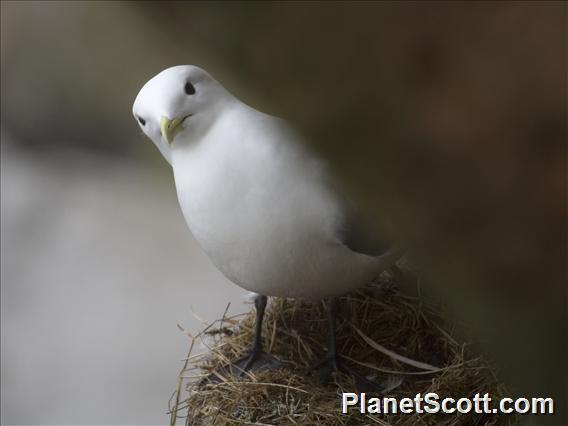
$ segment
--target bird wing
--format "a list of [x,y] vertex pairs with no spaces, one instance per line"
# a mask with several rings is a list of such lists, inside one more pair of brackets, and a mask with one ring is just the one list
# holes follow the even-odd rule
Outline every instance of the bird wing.
[[383,255],[391,250],[392,244],[379,237],[376,232],[373,232],[373,228],[363,215],[355,209],[349,209],[344,215],[342,220],[339,224],[337,231],[337,237],[339,241],[353,251],[359,253],[374,257]]
[[[373,257],[384,257],[385,261],[397,257],[400,251],[391,244],[378,236],[373,227],[365,217],[356,207],[348,195],[346,188],[338,181],[336,176],[330,169],[329,164],[323,160],[312,151],[306,143],[301,143],[303,138],[292,129],[284,120],[276,119],[273,123],[277,131],[273,133],[286,136],[281,139],[288,148],[294,147],[295,156],[294,160],[301,158],[306,170],[310,170],[309,174],[316,182],[315,186],[322,194],[326,194],[333,200],[340,213],[341,218],[334,226],[333,234],[336,240],[354,252]],[[268,116],[274,121],[275,117]]]

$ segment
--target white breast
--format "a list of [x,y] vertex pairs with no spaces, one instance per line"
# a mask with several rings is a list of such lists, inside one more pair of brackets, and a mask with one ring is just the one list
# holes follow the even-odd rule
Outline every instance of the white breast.
[[[293,297],[316,298],[345,292],[371,279],[373,272],[373,258],[352,252],[337,241],[334,234],[341,214],[340,205],[324,183],[321,164],[295,144],[279,120],[248,109],[244,109],[223,117],[200,142],[173,149],[172,162],[179,201],[185,218],[194,236],[219,270],[241,287],[266,295]],[[255,123],[247,127],[245,123]]]

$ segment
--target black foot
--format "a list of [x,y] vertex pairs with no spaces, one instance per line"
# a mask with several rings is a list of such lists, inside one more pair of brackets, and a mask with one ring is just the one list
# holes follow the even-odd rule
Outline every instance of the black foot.
[[353,379],[356,389],[360,392],[367,392],[372,391],[379,392],[385,390],[385,385],[368,379],[355,371],[337,356],[328,356],[313,366],[308,370],[308,374],[316,374],[321,382],[327,382],[331,379],[331,372],[338,371],[347,375]]
[[261,371],[278,369],[282,367],[282,363],[278,359],[267,353],[261,350],[253,350],[247,355],[238,359],[231,364],[231,372],[240,376],[242,376],[249,372],[253,373]]
[[255,335],[251,352],[247,355],[237,360],[226,366],[223,366],[206,377],[202,382],[214,383],[218,383],[228,376],[236,376],[243,377],[247,372],[254,373],[266,370],[272,370],[281,368],[282,364],[279,360],[263,351],[262,346],[261,334],[262,330],[262,322],[267,302],[267,296],[258,295],[255,299],[256,316],[255,329]]
[[259,351],[252,351],[247,355],[242,357],[227,365],[221,367],[216,370],[203,379],[203,383],[218,383],[229,377],[243,377],[247,372],[254,373],[270,370],[275,370],[281,368],[282,364],[278,359],[267,353],[261,350]]

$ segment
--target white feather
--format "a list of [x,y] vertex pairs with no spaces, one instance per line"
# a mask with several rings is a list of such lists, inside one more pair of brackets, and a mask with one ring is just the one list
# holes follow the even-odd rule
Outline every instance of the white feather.
[[[330,187],[325,165],[306,149],[300,137],[282,120],[254,110],[236,99],[208,74],[197,67],[185,66],[171,68],[161,73],[146,84],[135,101],[134,115],[143,114],[148,126],[146,133],[172,164],[178,197],[186,222],[200,245],[220,271],[241,287],[263,295],[315,299],[342,294],[364,284],[389,265],[385,260],[352,251],[339,240],[338,231],[345,210],[339,198]],[[184,129],[168,147],[155,124],[163,117],[181,117],[192,114],[183,124]],[[188,96],[183,93],[183,86],[188,79],[196,86],[196,95]]]

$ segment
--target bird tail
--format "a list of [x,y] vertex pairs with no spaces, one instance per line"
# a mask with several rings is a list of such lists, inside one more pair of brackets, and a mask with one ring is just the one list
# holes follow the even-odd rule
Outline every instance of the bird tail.
[[404,253],[404,251],[401,247],[395,246],[390,248],[384,253],[380,255],[375,257],[377,264],[377,268],[382,270],[386,270],[392,266],[401,258]]

